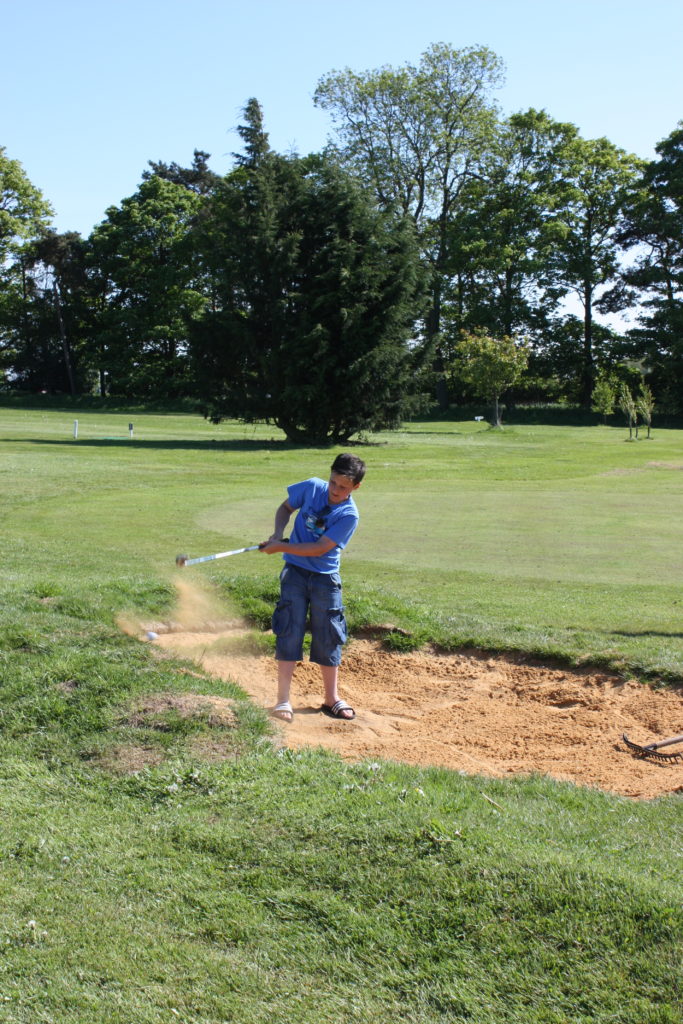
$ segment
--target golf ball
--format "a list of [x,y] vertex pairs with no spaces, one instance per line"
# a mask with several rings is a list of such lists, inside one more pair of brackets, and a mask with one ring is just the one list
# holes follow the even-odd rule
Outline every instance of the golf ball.
[[158,634],[156,632],[152,631],[148,631],[146,634],[147,638],[151,641],[151,640],[155,640],[158,638]]

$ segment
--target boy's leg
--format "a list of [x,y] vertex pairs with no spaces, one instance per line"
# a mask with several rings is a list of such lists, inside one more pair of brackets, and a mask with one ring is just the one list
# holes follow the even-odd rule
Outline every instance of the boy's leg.
[[[338,575],[325,576],[321,574],[314,582],[311,597],[311,661],[317,662],[320,666],[324,690],[324,707],[331,708],[339,701],[338,684],[338,670],[341,660],[342,646],[346,639],[346,624],[343,607],[341,581]],[[351,719],[355,716],[353,710],[348,707],[339,711],[335,717]]]
[[272,712],[273,716],[279,718],[287,723],[291,723],[293,719],[293,711],[290,700],[290,693],[293,674],[296,666],[296,661],[286,661],[278,660],[278,692],[276,705]]
[[296,665],[296,661],[288,661],[280,660],[277,662],[278,670],[278,690],[277,703],[288,702],[290,698],[290,692],[293,675]]
[[[334,706],[339,699],[338,686],[338,666],[326,666],[320,665],[322,677],[325,697],[324,704],[330,708]],[[347,719],[351,719],[355,716],[352,708],[342,709],[339,713],[339,717]]]
[[290,692],[293,674],[297,663],[303,656],[303,641],[308,603],[306,580],[297,570],[286,565],[281,574],[281,588],[280,599],[272,616],[272,626],[276,636],[276,657],[278,665],[278,694],[276,707],[273,714],[286,722],[292,722],[293,714],[290,701]]

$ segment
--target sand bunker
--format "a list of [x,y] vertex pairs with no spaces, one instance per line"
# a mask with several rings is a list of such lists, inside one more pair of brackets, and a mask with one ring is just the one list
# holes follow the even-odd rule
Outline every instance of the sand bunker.
[[[650,798],[683,790],[683,762],[660,763],[633,758],[621,740],[622,733],[641,745],[683,732],[683,689],[658,690],[596,669],[572,670],[543,666],[522,657],[487,657],[473,651],[446,655],[430,651],[400,654],[386,652],[377,639],[353,639],[347,646],[340,677],[342,695],[356,708],[356,719],[349,723],[333,721],[320,712],[321,691],[318,667],[304,661],[296,669],[293,692],[294,722],[281,728],[282,740],[288,747],[323,746],[353,760],[382,758],[491,776],[539,773],[635,798]],[[172,622],[144,626],[159,633],[152,643],[160,649],[197,662],[207,673],[236,682],[260,705],[272,708],[276,687],[276,666],[272,657],[244,653],[239,642],[246,632],[242,622],[216,619],[216,610],[203,606],[204,628],[196,617],[203,602],[185,588],[179,603],[192,605],[192,628],[177,614]]]

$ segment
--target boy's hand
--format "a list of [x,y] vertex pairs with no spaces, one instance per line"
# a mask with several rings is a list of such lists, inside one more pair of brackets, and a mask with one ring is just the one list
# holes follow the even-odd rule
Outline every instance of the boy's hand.
[[267,541],[260,544],[259,546],[259,550],[267,554],[272,554],[282,550],[278,545],[288,542],[288,538],[277,537],[273,535]]
[[271,554],[275,553],[277,549],[274,545],[278,542],[271,540],[264,542],[259,545],[259,550],[266,554]]

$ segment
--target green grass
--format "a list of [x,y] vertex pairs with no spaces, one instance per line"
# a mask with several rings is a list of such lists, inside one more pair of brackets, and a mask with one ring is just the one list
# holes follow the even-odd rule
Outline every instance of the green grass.
[[[683,442],[679,431],[655,430],[652,440],[629,444],[625,430],[609,427],[510,427],[500,433],[473,422],[415,424],[401,433],[379,436],[364,450],[370,470],[358,496],[363,525],[345,557],[344,570],[350,602],[360,602],[361,614],[402,614],[407,624],[427,623],[435,639],[447,646],[469,644],[494,649],[522,650],[576,662],[587,660],[673,681],[683,678],[682,551]],[[78,571],[101,573],[109,565],[121,579],[143,572],[169,580],[175,552],[204,553],[257,541],[271,532],[273,512],[288,481],[327,470],[331,452],[290,447],[269,428],[208,424],[196,416],[82,413],[78,443],[71,439],[72,421],[68,412],[0,411],[6,522],[6,571],[24,574],[40,565],[46,578],[64,579],[74,531],[78,531]],[[260,583],[269,601],[276,570],[275,560],[251,555],[195,570],[221,586],[244,574],[247,588]],[[135,440],[109,441],[134,420]]]
[[636,805],[536,779],[505,784],[388,764],[347,765],[319,752],[280,755],[266,751],[220,767],[190,767],[180,760],[132,779],[104,780],[76,770],[57,772],[8,760],[2,767],[1,801],[15,824],[3,837],[0,984],[6,1022],[158,1021],[177,1011],[183,1021],[412,1021],[545,1022],[680,1022],[680,886],[674,837],[680,834],[680,807],[673,801]]
[[[9,1024],[97,1024],[297,1022],[540,1024],[682,1022],[681,796],[640,803],[539,778],[501,781],[385,763],[351,765],[320,751],[277,753],[264,715],[240,690],[155,653],[116,627],[119,613],[155,621],[171,614],[176,553],[205,554],[267,537],[286,483],[328,469],[331,452],[292,447],[268,427],[212,426],[193,415],[79,409],[79,441],[72,441],[73,411],[14,407],[0,410],[0,487],[4,544],[0,593],[0,1021]],[[656,431],[653,440],[629,444],[622,429],[530,426],[494,432],[470,422],[416,424],[361,449],[370,469],[358,497],[363,523],[345,558],[346,593],[352,626],[392,621],[412,635],[394,634],[396,647],[431,640],[453,648],[462,643],[619,665],[629,674],[683,681],[680,610],[682,443],[677,431]],[[191,570],[224,601],[238,603],[259,625],[268,625],[280,561],[254,553]],[[137,721],[129,711],[144,694],[192,692],[223,695],[234,703],[236,727],[216,730],[202,717]],[[159,763],[124,776],[107,769],[107,756],[126,746],[154,752]],[[193,739],[220,739],[225,760],[214,764],[196,755]],[[108,440],[125,434],[132,419],[135,439]]]

